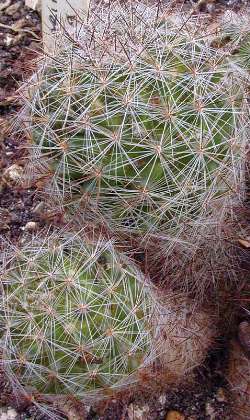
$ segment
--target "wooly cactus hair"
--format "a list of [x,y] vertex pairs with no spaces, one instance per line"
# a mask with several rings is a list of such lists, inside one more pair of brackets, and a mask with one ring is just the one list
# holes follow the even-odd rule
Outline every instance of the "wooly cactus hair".
[[31,164],[42,168],[41,177],[50,179],[48,190],[51,196],[60,196],[66,207],[74,209],[73,203],[92,215],[95,220],[102,220],[115,232],[120,231],[144,236],[150,234],[172,237],[176,238],[188,229],[195,233],[214,212],[219,216],[231,202],[232,198],[240,194],[239,185],[242,178],[242,154],[245,139],[244,94],[228,63],[228,55],[221,49],[211,47],[211,38],[201,35],[197,29],[171,18],[159,19],[159,7],[147,7],[136,2],[134,6],[125,6],[118,3],[109,8],[100,9],[90,14],[88,23],[82,26],[77,35],[61,34],[57,52],[54,57],[44,58],[43,62],[27,88],[31,95],[22,114],[30,138],[33,157]]
[[[214,309],[223,319],[227,314],[227,327],[231,324],[233,317],[233,310],[229,297],[241,289],[245,282],[245,276],[240,274],[241,273],[239,248],[238,244],[235,240],[235,235],[239,233],[239,220],[233,220],[233,215],[231,220],[227,217],[226,221],[210,220],[211,225],[206,228],[203,226],[196,236],[199,238],[198,243],[192,242],[188,236],[183,236],[176,241],[156,240],[148,241],[145,246],[145,250],[141,264],[142,271],[149,275],[152,282],[163,290],[167,290],[171,289],[178,293],[182,293],[195,299],[201,305],[207,303],[214,305]],[[239,206],[237,216],[242,212],[241,206]],[[202,232],[204,233],[203,238],[198,236]],[[227,313],[225,311],[225,306],[229,307]]]
[[227,379],[228,383],[232,396],[232,411],[236,418],[241,420],[245,420],[249,419],[250,405],[250,364],[249,355],[236,340],[232,340],[230,343],[229,363],[227,375]]
[[154,384],[163,385],[167,384],[178,385],[181,383],[191,384],[195,379],[195,368],[202,366],[209,351],[214,344],[218,333],[217,328],[217,318],[207,306],[199,307],[194,300],[189,299],[186,295],[179,293],[180,294],[169,291],[164,297],[160,295],[157,296],[159,304],[157,305],[155,315],[152,319],[154,345],[161,357],[155,357],[154,365],[155,370],[143,369],[139,370],[139,376],[145,376],[150,384],[144,383],[145,385]]
[[58,236],[47,237],[47,244],[34,241],[6,259],[1,276],[1,292],[2,296],[0,322],[1,326],[1,365],[8,378],[14,378],[26,387],[31,387],[45,394],[70,394],[82,397],[102,391],[102,393],[133,383],[132,374],[141,366],[146,365],[146,358],[150,359],[150,344],[152,340],[150,329],[150,311],[153,307],[147,288],[143,283],[143,277],[132,265],[127,265],[115,252],[111,243],[101,240],[93,244],[79,237],[67,235]]

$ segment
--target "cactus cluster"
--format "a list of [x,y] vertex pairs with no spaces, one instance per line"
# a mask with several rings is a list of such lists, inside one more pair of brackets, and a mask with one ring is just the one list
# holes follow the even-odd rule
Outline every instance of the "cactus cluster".
[[[55,55],[44,58],[36,73],[25,87],[25,106],[19,115],[29,139],[30,155],[25,174],[46,180],[46,190],[51,200],[58,198],[69,218],[74,219],[76,209],[80,219],[73,222],[68,232],[45,235],[44,241],[36,238],[2,260],[0,318],[0,347],[3,370],[27,389],[33,388],[44,394],[70,394],[85,399],[89,396],[104,395],[141,380],[145,372],[151,380],[156,370],[164,383],[176,383],[195,367],[202,363],[216,335],[216,315],[211,316],[212,303],[206,309],[193,298],[205,295],[211,283],[216,283],[214,263],[216,257],[223,260],[223,224],[232,209],[231,205],[242,193],[245,140],[246,136],[245,87],[235,73],[235,60],[225,48],[215,47],[210,36],[203,36],[192,21],[180,24],[178,19],[160,18],[159,4],[149,7],[137,2],[123,6],[118,2],[108,8],[104,6],[89,15],[88,22],[72,33],[67,30],[59,35]],[[143,243],[145,253],[149,255],[150,269],[142,274],[138,267],[118,250],[124,237]],[[72,227],[84,220],[86,231],[76,234]],[[248,59],[246,42],[240,51],[244,67]],[[158,280],[164,278],[164,288],[153,286],[155,273]],[[114,234],[119,247],[107,238],[106,232]],[[224,266],[220,261],[219,276],[224,276]],[[94,224],[94,234],[91,239],[89,233]],[[214,251],[208,253],[215,240]]]

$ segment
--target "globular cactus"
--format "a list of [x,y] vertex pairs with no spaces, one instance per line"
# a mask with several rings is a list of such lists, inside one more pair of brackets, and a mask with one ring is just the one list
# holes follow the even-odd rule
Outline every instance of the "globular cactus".
[[36,238],[15,252],[6,253],[2,260],[0,318],[0,336],[1,368],[15,389],[22,386],[32,394],[36,393],[59,396],[63,394],[73,395],[85,401],[107,397],[125,388],[146,386],[154,388],[183,381],[187,372],[191,378],[191,371],[203,362],[216,334],[215,322],[209,311],[199,307],[183,294],[169,293],[165,294],[153,287],[133,264],[115,251],[112,242],[101,239],[91,239],[84,234],[76,235],[56,232],[52,235],[46,236],[44,242]]
[[227,61],[227,56],[222,50],[211,47],[210,38],[202,37],[183,24],[182,29],[171,21],[158,20],[157,7],[147,8],[136,3],[133,7],[115,7],[90,15],[90,20],[75,39],[65,36],[62,48],[58,47],[57,55],[44,61],[30,85],[31,97],[24,112],[35,160],[47,167],[47,175],[51,178],[50,192],[62,197],[65,205],[70,207],[73,202],[94,215],[95,219],[104,221],[112,230],[144,235],[149,233],[174,237],[193,226],[201,226],[208,222],[211,212],[223,213],[227,204],[238,191],[242,153],[244,148],[243,95],[240,85],[233,76]]
[[144,362],[149,355],[152,338],[149,314],[153,307],[150,296],[143,284],[143,278],[132,266],[128,266],[115,252],[110,242],[99,241],[94,244],[75,236],[64,235],[58,239],[54,236],[46,238],[47,244],[35,241],[16,252],[15,257],[10,259],[6,258],[1,278],[0,332],[1,366],[9,378],[13,378],[26,387],[33,388],[45,394],[70,394],[83,397],[99,391],[103,393],[116,389],[132,382],[131,376]]

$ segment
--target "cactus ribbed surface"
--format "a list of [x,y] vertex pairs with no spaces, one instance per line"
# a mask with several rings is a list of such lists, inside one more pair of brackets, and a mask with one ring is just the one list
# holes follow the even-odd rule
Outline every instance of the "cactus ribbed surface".
[[[37,75],[30,107],[28,128],[31,134],[36,158],[44,160],[48,165],[56,192],[65,199],[65,205],[76,201],[83,207],[90,209],[113,229],[143,234],[164,232],[175,235],[187,226],[204,220],[216,206],[217,213],[237,189],[238,175],[237,170],[243,139],[242,109],[243,95],[230,70],[225,53],[218,49],[212,48],[208,39],[187,32],[185,28],[180,31],[169,22],[162,22],[154,28],[152,17],[144,16],[145,12],[133,10],[133,19],[126,8],[120,8],[120,15],[115,11],[97,18],[96,26],[90,23],[79,38],[72,40],[52,59],[45,61]],[[105,34],[103,28],[106,23],[107,27]],[[127,15],[127,25],[123,25]]]

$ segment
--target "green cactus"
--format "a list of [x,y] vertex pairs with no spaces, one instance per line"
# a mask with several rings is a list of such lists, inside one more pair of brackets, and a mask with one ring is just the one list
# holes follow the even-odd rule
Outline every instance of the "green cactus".
[[[89,24],[82,37],[71,41],[51,60],[45,60],[36,77],[29,112],[29,129],[36,161],[45,161],[52,173],[53,193],[62,196],[66,205],[77,203],[90,209],[113,229],[143,234],[164,232],[169,234],[207,217],[216,204],[216,213],[237,189],[237,174],[244,134],[242,119],[242,106],[243,96],[240,86],[236,84],[222,51],[211,47],[208,39],[188,34],[183,27],[182,34],[168,22],[162,23],[155,29],[151,18],[142,19],[144,11],[133,10],[133,20],[127,18],[128,24],[124,30],[121,24],[130,11],[120,7],[120,14],[111,11],[99,19],[93,32],[93,21]],[[106,22],[109,18],[109,26],[104,36],[102,29]]]
[[85,397],[92,392],[107,391],[112,388],[119,389],[125,380],[127,385],[131,382],[132,373],[144,364],[150,349],[151,337],[149,325],[149,317],[151,298],[142,283],[143,279],[133,266],[129,266],[115,252],[111,243],[100,241],[94,244],[75,236],[71,238],[64,235],[58,242],[55,235],[39,246],[36,240],[21,250],[3,270],[1,285],[2,301],[0,305],[0,319],[1,331],[0,335],[1,365],[10,377],[14,375],[22,385],[32,387],[46,394],[69,394]]

